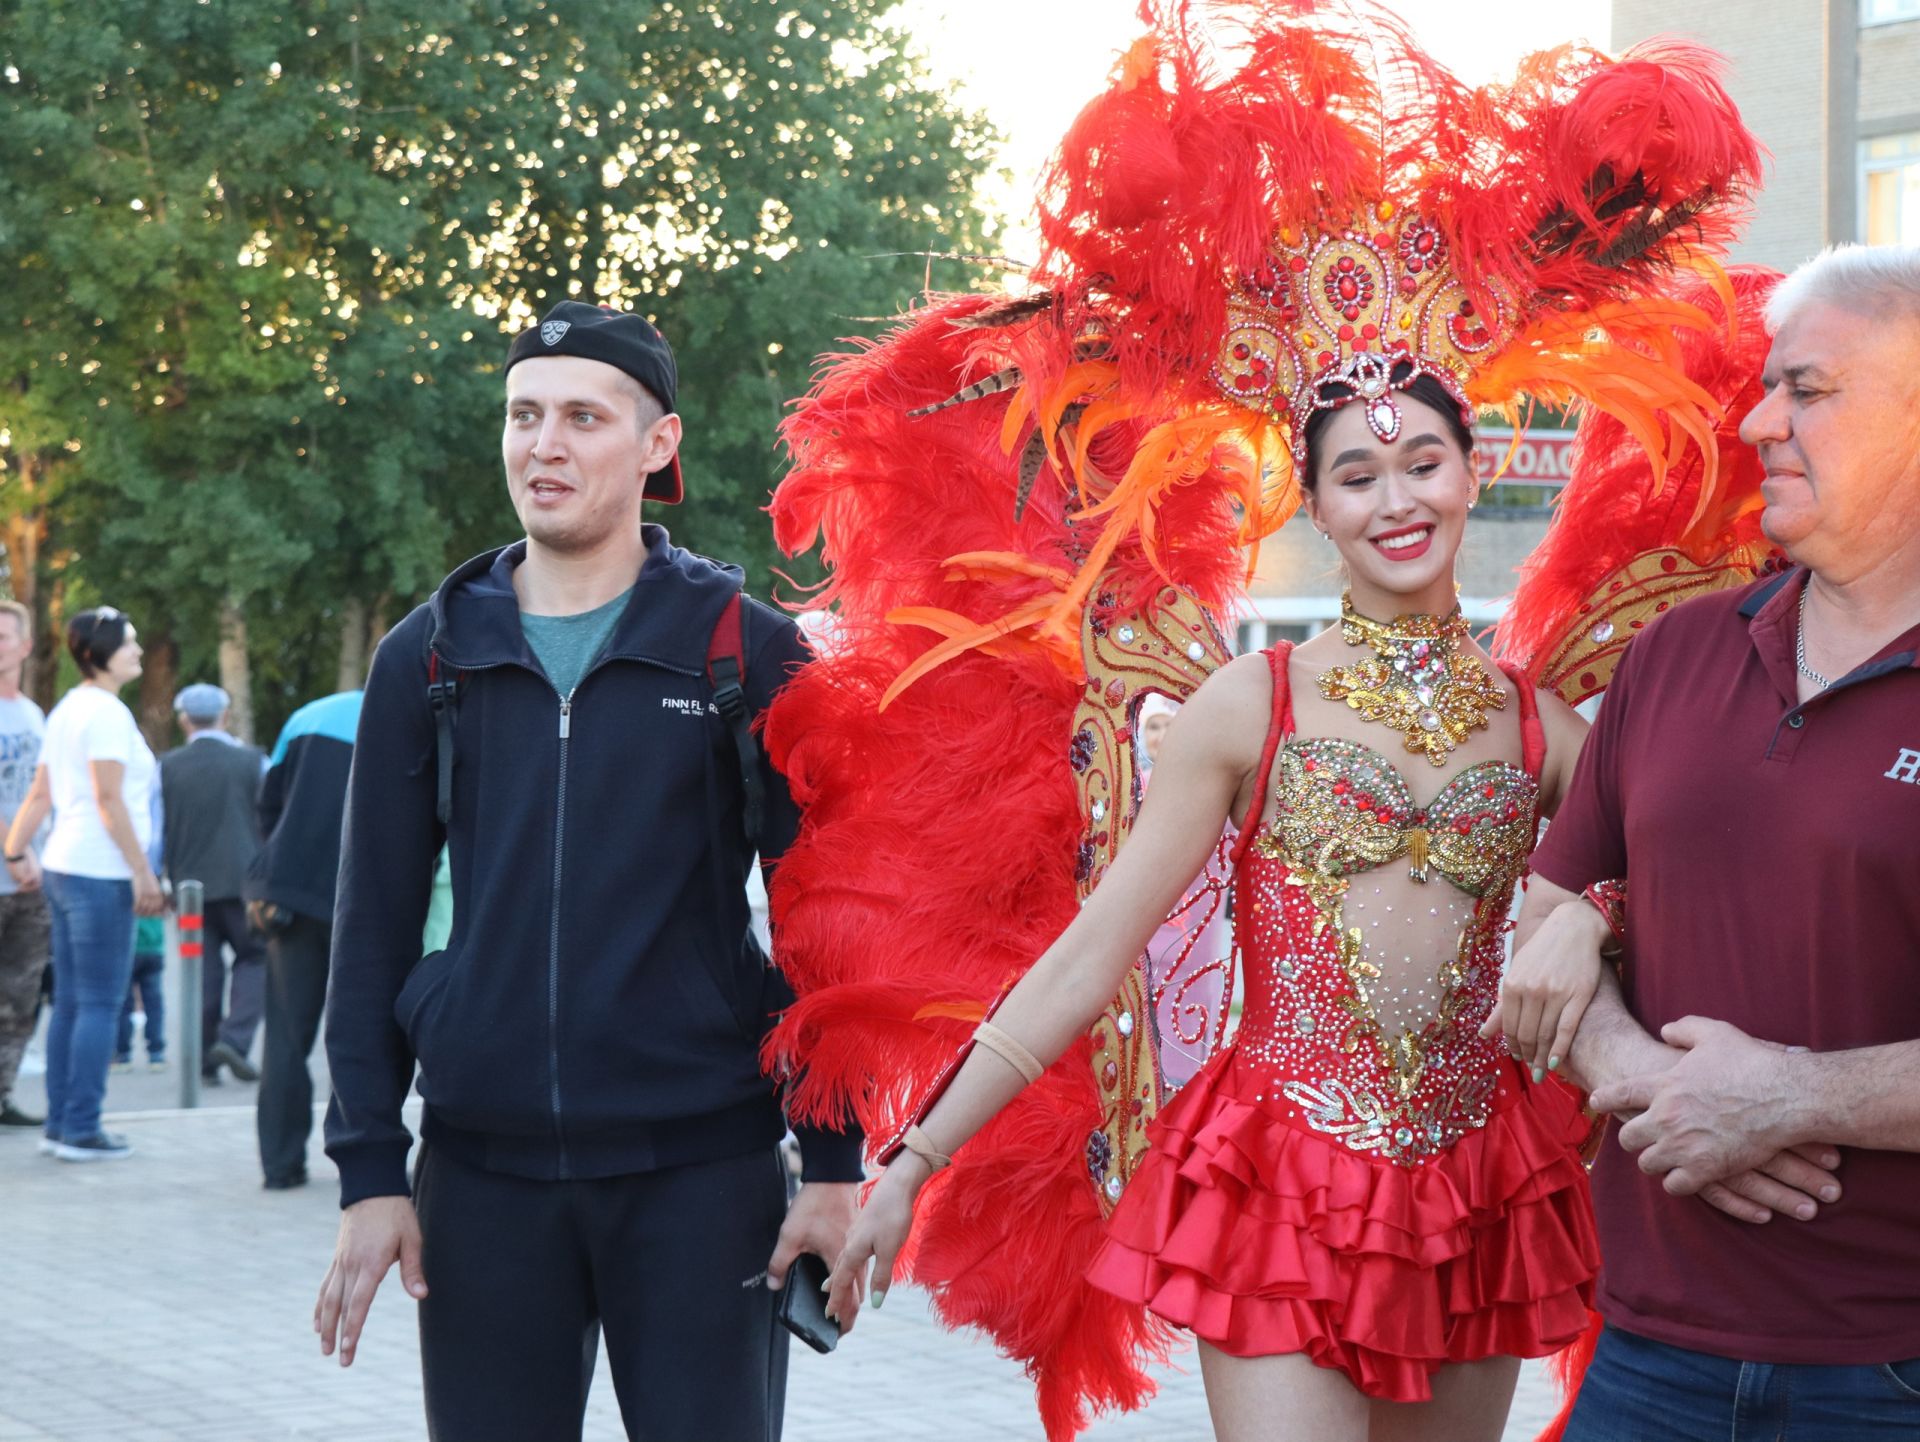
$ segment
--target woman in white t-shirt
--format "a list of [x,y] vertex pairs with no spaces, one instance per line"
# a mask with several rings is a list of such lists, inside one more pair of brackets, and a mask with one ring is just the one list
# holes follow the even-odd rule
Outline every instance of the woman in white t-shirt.
[[[51,909],[55,996],[47,1040],[47,1118],[42,1150],[73,1162],[129,1155],[125,1138],[102,1131],[100,1119],[118,1017],[129,986],[134,916],[160,914],[164,900],[147,854],[152,838],[152,792],[158,781],[155,759],[118,691],[141,674],[141,651],[132,622],[110,606],[77,613],[67,625],[67,644],[84,678],[53,709],[31,790],[6,837],[4,854],[9,873],[23,890],[44,885]],[[38,862],[28,845],[50,809],[54,823]]]

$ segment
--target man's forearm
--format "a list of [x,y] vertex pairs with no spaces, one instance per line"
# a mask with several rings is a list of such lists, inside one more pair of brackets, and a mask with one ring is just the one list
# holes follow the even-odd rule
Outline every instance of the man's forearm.
[[1793,1145],[1815,1141],[1884,1150],[1920,1152],[1920,1040],[1845,1051],[1794,1053],[1788,1058],[1793,1102],[1787,1125]]
[[1664,1069],[1678,1053],[1647,1032],[1627,1009],[1617,976],[1610,966],[1603,971],[1598,988],[1584,1016],[1564,1068],[1569,1079],[1586,1091],[1635,1073]]

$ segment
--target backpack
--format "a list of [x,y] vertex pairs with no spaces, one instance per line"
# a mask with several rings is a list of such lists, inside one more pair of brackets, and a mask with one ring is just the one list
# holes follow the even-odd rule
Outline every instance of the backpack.
[[[765,787],[760,771],[761,754],[744,692],[744,654],[741,593],[735,591],[720,614],[709,639],[705,671],[713,690],[713,701],[732,737],[744,796],[745,830],[750,845],[758,851],[765,807]],[[435,727],[436,773],[436,816],[443,829],[449,822],[452,809],[454,733],[463,670],[443,667],[428,635],[426,648],[427,692]]]

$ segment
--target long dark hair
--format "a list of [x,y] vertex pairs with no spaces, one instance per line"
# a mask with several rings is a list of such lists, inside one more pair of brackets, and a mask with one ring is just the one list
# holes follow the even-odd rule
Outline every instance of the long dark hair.
[[[1473,436],[1461,414],[1459,404],[1439,381],[1429,374],[1422,373],[1407,386],[1400,388],[1401,393],[1428,406],[1441,416],[1448,434],[1459,446],[1470,465],[1473,452]],[[1320,457],[1320,439],[1336,410],[1315,410],[1305,428],[1307,461],[1305,474],[1298,479],[1302,489],[1312,490],[1317,486]],[[1348,388],[1330,384],[1323,392],[1336,398]]]
[[84,677],[91,678],[106,668],[112,657],[125,643],[130,623],[125,614],[109,605],[80,611],[68,620],[66,633],[67,647]]

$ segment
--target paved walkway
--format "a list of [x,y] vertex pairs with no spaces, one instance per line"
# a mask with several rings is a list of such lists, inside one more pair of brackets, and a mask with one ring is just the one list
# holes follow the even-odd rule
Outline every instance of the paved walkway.
[[[314,1150],[315,1184],[295,1193],[265,1193],[259,1187],[252,1114],[249,1088],[228,1084],[201,1111],[120,1111],[111,1121],[137,1148],[131,1160],[75,1167],[37,1155],[33,1134],[0,1133],[0,1334],[6,1381],[0,1385],[0,1442],[258,1442],[326,1438],[333,1442],[419,1442],[424,1436],[411,1308],[389,1279],[374,1307],[357,1364],[348,1371],[320,1358],[309,1324],[315,1291],[331,1251],[337,1216],[332,1167]],[[792,1442],[860,1442],[880,1438],[1018,1439],[1039,1437],[1029,1386],[1018,1369],[982,1341],[941,1331],[919,1295],[902,1288],[883,1314],[866,1313],[847,1346],[826,1359],[795,1346],[786,1437]],[[1186,1369],[1165,1372],[1160,1397],[1140,1414],[1103,1421],[1088,1434],[1092,1442],[1197,1442],[1210,1436],[1201,1386],[1189,1354]],[[1507,1436],[1513,1442],[1530,1438],[1549,1407],[1548,1387],[1537,1368],[1529,1368]],[[607,1442],[622,1436],[611,1387],[601,1378],[589,1405],[587,1438]],[[115,1077],[114,1096],[165,1090],[172,1078]],[[30,1077],[22,1101],[38,1101]]]

